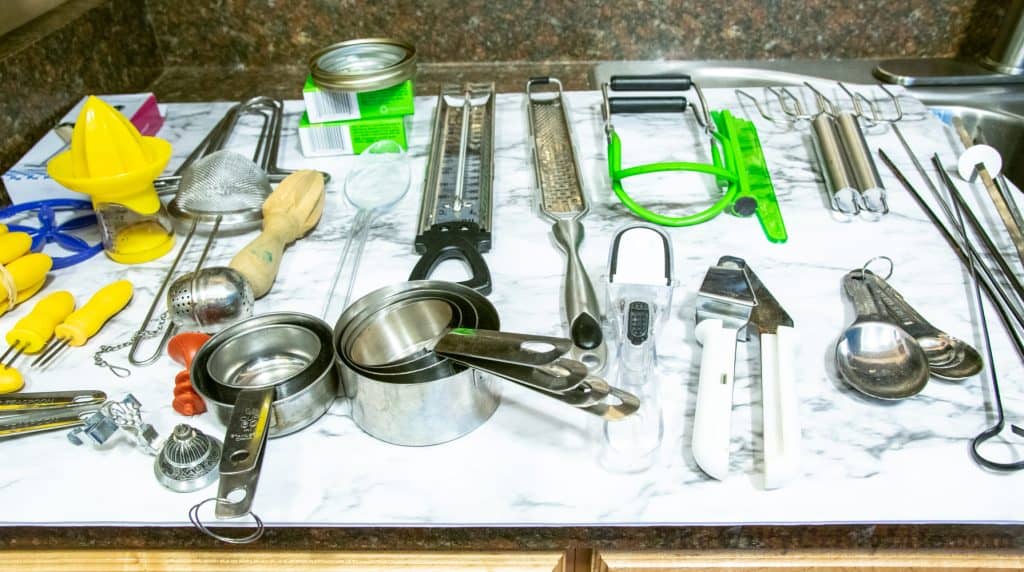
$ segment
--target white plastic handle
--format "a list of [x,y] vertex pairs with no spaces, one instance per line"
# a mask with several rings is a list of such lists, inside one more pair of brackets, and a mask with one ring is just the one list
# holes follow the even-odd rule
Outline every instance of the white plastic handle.
[[725,328],[720,319],[706,319],[697,324],[695,333],[698,340],[703,346],[699,376],[692,442],[694,459],[703,471],[713,478],[723,480],[728,474],[731,417],[737,330]]
[[779,488],[794,478],[799,468],[801,432],[794,364],[795,356],[795,330],[791,327],[779,326],[776,334],[764,334],[760,335],[764,453],[764,485],[766,489]]

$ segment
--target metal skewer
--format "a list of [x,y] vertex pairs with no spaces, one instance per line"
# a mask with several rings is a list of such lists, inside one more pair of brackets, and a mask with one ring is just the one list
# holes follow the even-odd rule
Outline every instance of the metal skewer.
[[[995,424],[978,434],[972,441],[972,457],[979,464],[990,469],[1005,471],[1014,471],[1024,469],[1024,460],[1009,462],[994,461],[984,456],[981,451],[981,446],[990,439],[997,436],[1006,427],[1005,414],[1000,393],[998,377],[991,345],[990,335],[983,301],[981,295],[978,278],[978,274],[974,257],[969,257],[969,266],[974,294],[974,301],[980,319],[986,355],[988,362],[988,372],[993,394],[997,419]],[[952,205],[957,217],[958,229],[964,242],[968,240],[966,229],[964,225],[961,207],[958,201],[952,201]],[[940,172],[952,195],[954,188],[944,170]],[[1011,425],[1013,432],[1024,437],[1024,431],[1019,426]],[[932,159],[937,162],[937,155]]]
[[[997,286],[998,282],[988,267],[982,264],[978,267],[983,273],[981,282],[990,298],[996,306],[998,313],[1011,336],[1020,356],[1024,360],[1024,338],[1021,333],[1024,328],[1024,317],[1003,289]],[[962,244],[939,218],[935,212],[924,200],[922,195],[911,184],[904,173],[898,168],[884,151],[879,149],[881,159],[920,206],[930,220],[940,231],[951,247],[964,264],[968,264],[968,254],[977,260],[982,260],[978,252],[970,243]],[[949,216],[953,216],[947,205],[943,201],[941,204]]]
[[[981,323],[996,414],[996,423],[976,436],[971,443],[971,454],[976,463],[990,469],[1004,471],[1014,471],[1024,469],[1024,460],[1007,463],[988,459],[981,452],[982,445],[1002,432],[1006,425],[1005,417],[991,345],[989,329],[979,289],[984,286],[989,298],[993,303],[1020,356],[1024,359],[1024,341],[1019,330],[1010,319],[1011,314],[1021,324],[1021,317],[1010,304],[1008,296],[997,284],[989,269],[970,243],[967,235],[959,202],[953,199],[951,209],[924,171],[902,136],[896,131],[922,176],[959,232],[959,239],[942,223],[905,176],[885,153],[879,148],[880,157],[901,183],[912,195],[969,269],[974,291],[974,299]],[[937,155],[932,159],[940,169],[940,175],[953,194],[955,190]],[[1024,428],[1011,424],[1012,432],[1024,437]],[[979,267],[985,274],[978,274]]]

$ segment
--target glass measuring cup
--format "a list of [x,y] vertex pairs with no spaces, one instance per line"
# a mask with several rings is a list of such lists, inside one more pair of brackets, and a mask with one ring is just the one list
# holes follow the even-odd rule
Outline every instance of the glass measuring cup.
[[351,259],[348,282],[341,309],[347,307],[351,297],[356,275],[372,221],[378,214],[391,208],[405,195],[409,188],[411,176],[410,160],[404,149],[396,142],[389,140],[381,140],[366,148],[356,159],[355,165],[346,177],[344,191],[347,200],[357,209],[346,244],[340,257],[324,307],[322,316],[326,317],[331,308],[337,286],[351,254]]

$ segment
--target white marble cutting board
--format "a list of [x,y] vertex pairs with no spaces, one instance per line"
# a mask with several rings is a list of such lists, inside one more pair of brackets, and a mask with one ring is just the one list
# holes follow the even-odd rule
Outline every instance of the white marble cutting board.
[[[932,380],[919,396],[897,403],[879,403],[862,398],[838,380],[831,364],[835,340],[854,315],[839,286],[843,274],[882,254],[896,262],[891,282],[924,315],[940,327],[979,346],[981,340],[964,270],[936,230],[881,163],[893,211],[880,222],[837,222],[829,216],[805,129],[787,129],[756,119],[790,237],[786,244],[769,244],[756,221],[723,216],[696,227],[671,229],[678,282],[671,318],[660,338],[661,358],[657,376],[667,425],[655,467],[635,475],[605,470],[596,459],[601,425],[582,413],[510,385],[500,409],[485,425],[462,439],[435,447],[405,448],[382,443],[362,433],[348,417],[348,404],[340,399],[324,418],[300,433],[269,442],[254,509],[269,525],[375,525],[379,526],[919,522],[1024,522],[1020,474],[996,474],[979,468],[969,457],[969,440],[992,421],[987,378],[976,377],[958,384]],[[694,466],[689,449],[700,350],[693,335],[694,295],[708,266],[725,254],[743,256],[794,319],[799,337],[797,369],[803,430],[803,462],[798,479],[783,490],[764,491],[761,482],[760,396],[756,342],[738,350],[730,478],[722,483],[707,478]],[[152,460],[121,437],[103,448],[75,447],[59,431],[1,443],[0,524],[182,525],[191,504],[215,494],[216,486],[188,495],[167,491],[153,479]],[[523,97],[512,93],[497,100],[494,248],[485,255],[495,282],[492,299],[507,330],[549,334],[563,333],[560,286],[565,262],[537,211]],[[224,429],[210,414],[186,420],[169,406],[177,365],[166,358],[121,380],[91,364],[96,347],[125,340],[138,325],[169,262],[169,258],[139,266],[121,266],[102,258],[54,274],[46,292],[68,288],[82,301],[102,284],[124,277],[136,284],[135,301],[86,346],[69,352],[44,373],[26,369],[27,391],[98,388],[117,398],[130,391],[143,402],[145,417],[164,435],[185,420],[218,437]],[[289,102],[280,166],[331,171],[328,206],[317,230],[288,250],[272,293],[258,303],[258,311],[293,310],[319,314],[353,214],[341,191],[351,158],[303,159],[295,133],[301,102]],[[412,248],[435,97],[419,97],[410,137],[414,178],[409,194],[374,226],[355,288],[357,296],[406,278],[417,258]],[[598,93],[570,93],[573,127],[592,209],[586,218],[582,257],[602,297],[611,234],[634,219],[614,198],[608,183]],[[616,117],[625,150],[624,164],[706,156],[690,117]],[[161,134],[175,146],[174,167],[215,123],[229,104],[167,104],[167,122]],[[681,214],[680,203],[708,197],[704,179],[672,174],[629,185],[642,202]],[[1012,421],[1024,413],[1024,375],[1018,358],[993,313],[989,314],[1006,407]],[[923,160],[938,151],[949,166],[955,161],[952,138],[936,119],[903,122],[903,130]],[[868,136],[871,147],[884,147],[918,184],[920,180],[891,130],[875,129]],[[225,263],[249,235],[217,241],[211,261]],[[731,89],[708,91],[711,105],[745,113]],[[31,308],[29,302],[3,318],[4,332]],[[250,128],[231,140],[232,148],[250,145],[256,132]],[[439,277],[460,278],[460,271],[449,267]],[[126,364],[124,353],[108,356],[113,363]]]

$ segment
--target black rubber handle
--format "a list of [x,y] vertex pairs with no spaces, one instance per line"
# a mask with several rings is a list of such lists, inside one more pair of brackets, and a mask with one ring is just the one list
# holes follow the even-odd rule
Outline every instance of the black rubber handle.
[[471,275],[469,279],[459,283],[476,290],[485,295],[492,291],[492,283],[489,269],[479,250],[479,241],[474,239],[480,234],[475,232],[473,237],[456,231],[444,230],[440,226],[432,228],[417,238],[417,250],[422,252],[422,256],[412,270],[408,280],[426,280],[442,262],[449,260],[461,260],[469,266]]
[[603,331],[600,324],[595,318],[588,314],[580,314],[573,322],[570,326],[570,336],[574,343],[581,348],[589,350],[596,348],[603,342]]
[[666,113],[685,112],[688,100],[684,97],[611,97],[608,100],[610,112],[614,114],[625,113]]
[[688,91],[693,85],[690,75],[678,74],[676,75],[646,76],[613,76],[610,80],[610,88],[614,91]]
[[551,83],[551,78],[548,76],[535,76],[529,78],[529,83],[540,85],[545,85]]

